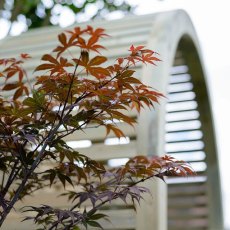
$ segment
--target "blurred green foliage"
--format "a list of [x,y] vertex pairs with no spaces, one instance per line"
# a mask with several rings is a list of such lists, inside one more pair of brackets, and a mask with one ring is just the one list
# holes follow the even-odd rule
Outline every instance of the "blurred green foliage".
[[[87,13],[86,10],[89,6],[93,8],[93,15],[86,17],[89,19],[100,17],[105,17],[109,13],[116,11],[120,11],[124,13],[132,12],[133,7],[128,3],[124,0],[0,0],[0,18],[6,19],[12,23],[18,21],[23,20],[26,24],[28,28],[35,28],[54,24],[58,24],[57,16],[60,16],[61,9],[66,8],[72,11],[75,15],[76,20],[78,22],[77,15]],[[52,17],[57,19],[56,20],[51,20]]]

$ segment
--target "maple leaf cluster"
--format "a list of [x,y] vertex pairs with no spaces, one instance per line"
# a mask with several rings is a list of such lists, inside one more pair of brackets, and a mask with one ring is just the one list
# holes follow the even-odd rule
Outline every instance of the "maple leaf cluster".
[[[32,87],[28,77],[22,63],[31,57],[27,54],[21,54],[18,59],[12,58],[0,59],[0,77],[4,82],[2,91],[14,96],[6,98],[3,94],[0,98],[0,169],[2,176],[0,195],[0,204],[2,208],[0,214],[0,226],[17,201],[32,193],[45,187],[60,184],[65,188],[67,183],[74,188],[62,195],[68,197],[72,205],[68,211],[59,209],[46,205],[39,207],[30,206],[27,210],[37,212],[35,216],[26,218],[25,220],[33,219],[35,223],[43,225],[45,229],[78,229],[82,225],[103,228],[97,220],[108,217],[98,212],[101,207],[112,200],[119,199],[126,202],[129,197],[133,202],[133,206],[142,199],[142,193],[149,192],[147,188],[141,187],[139,183],[154,177],[164,179],[164,176],[182,176],[193,175],[193,170],[185,163],[168,156],[154,158],[150,159],[144,156],[138,156],[129,160],[125,165],[114,169],[108,169],[101,163],[89,158],[68,146],[64,139],[67,135],[93,127],[105,126],[107,136],[111,131],[119,138],[126,136],[116,124],[115,119],[133,126],[136,119],[127,115],[130,110],[135,110],[139,113],[141,109],[147,107],[152,108],[163,95],[159,92],[141,82],[133,69],[137,63],[142,63],[156,65],[160,60],[157,53],[142,46],[130,46],[130,54],[126,57],[119,58],[111,65],[101,53],[105,48],[99,43],[101,39],[107,36],[102,28],[94,29],[88,26],[83,29],[77,27],[58,36],[59,43],[52,53],[44,54],[41,59],[42,63],[35,68],[36,82]],[[86,202],[90,206],[89,211],[81,209]],[[44,170],[41,166],[49,162],[49,168]]]

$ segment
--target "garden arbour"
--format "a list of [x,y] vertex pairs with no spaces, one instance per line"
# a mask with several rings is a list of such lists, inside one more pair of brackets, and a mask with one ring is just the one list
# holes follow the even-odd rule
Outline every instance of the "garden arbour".
[[[120,48],[130,46],[130,37],[133,38],[131,43],[136,44],[144,44],[147,48],[157,47],[157,52],[161,54],[161,58],[165,60],[155,69],[144,66],[138,64],[134,67],[138,74],[147,85],[153,86],[166,94],[168,82],[168,77],[174,58],[178,42],[186,33],[195,40],[195,36],[192,27],[186,25],[190,25],[190,21],[182,11],[177,11],[172,13],[155,15],[156,16],[143,16],[143,20],[134,21],[127,18],[125,25],[115,21],[112,30],[107,32],[111,34],[111,38],[105,40],[105,46],[109,46],[104,55],[112,59],[127,55],[126,49]],[[92,147],[79,150],[82,153],[93,152],[92,157],[105,163],[110,161],[113,158],[129,158],[141,153],[145,155],[160,154],[165,153],[164,144],[164,134],[165,114],[164,109],[160,110],[157,106],[157,112],[153,111],[146,111],[138,117],[139,122],[135,130],[131,127],[127,126],[123,123],[119,123],[119,127],[123,127],[125,135],[129,137],[130,142],[120,148],[119,145],[114,146],[105,145],[103,139],[104,135],[100,128],[87,130],[87,135],[83,134],[69,137],[67,141],[85,140],[86,139],[91,140]],[[160,218],[166,209],[165,199],[167,194],[164,191],[165,184],[161,183],[152,187],[153,197],[158,197],[161,199],[154,199],[155,202],[149,200],[141,205],[136,217],[133,211],[126,206],[126,208],[120,204],[115,204],[114,211],[111,205],[111,210],[106,211],[112,215],[123,217],[122,221],[119,221],[120,228],[143,229],[143,225],[147,229],[154,225],[157,229],[162,229],[166,228],[166,218]],[[17,48],[29,53],[25,47],[29,49],[34,46],[34,42],[38,37],[38,31],[28,33],[28,41],[24,40],[26,46]],[[52,50],[51,43],[45,42],[46,45],[41,45],[41,39],[39,39],[39,44],[34,49],[35,59],[42,53],[41,46],[44,50],[48,47]],[[178,51],[176,63],[174,64],[179,66],[183,64]],[[49,33],[44,40],[48,41],[49,37],[53,41],[55,36],[54,33]],[[178,22],[177,24],[182,23],[178,27],[172,24],[172,18]],[[157,28],[164,23],[164,28],[171,28],[171,30]],[[5,48],[11,52],[15,52],[18,50],[11,50],[6,44]],[[32,70],[35,63],[26,65]],[[160,107],[164,108],[165,101],[162,99]],[[110,26],[110,22],[106,22],[102,27]],[[174,37],[166,36],[171,33],[175,34]],[[219,223],[217,221],[213,221],[214,225]],[[103,156],[100,152],[107,153]],[[154,26],[152,30],[152,22],[154,22]],[[159,210],[157,213],[152,210]],[[216,174],[218,180],[218,170]],[[217,214],[216,219],[220,219]],[[111,134],[108,138],[113,137]],[[57,30],[51,28],[52,31]],[[34,41],[30,36],[34,37]],[[121,209],[117,212],[117,208]],[[118,43],[120,45],[118,50]],[[164,45],[171,44],[171,46]],[[133,117],[137,116],[135,113]],[[45,198],[46,196],[40,195]]]

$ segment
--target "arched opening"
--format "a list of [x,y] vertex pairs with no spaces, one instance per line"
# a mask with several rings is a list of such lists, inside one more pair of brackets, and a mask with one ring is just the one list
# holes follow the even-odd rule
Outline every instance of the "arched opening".
[[187,35],[182,37],[179,42],[169,80],[167,96],[168,100],[166,107],[166,152],[175,157],[189,162],[197,173],[196,177],[188,178],[168,178],[168,230],[184,230],[186,225],[186,230],[194,229],[199,230],[203,229],[221,230],[222,226],[221,199],[219,181],[218,159],[216,147],[212,117],[207,87],[201,62],[195,46],[191,39]]

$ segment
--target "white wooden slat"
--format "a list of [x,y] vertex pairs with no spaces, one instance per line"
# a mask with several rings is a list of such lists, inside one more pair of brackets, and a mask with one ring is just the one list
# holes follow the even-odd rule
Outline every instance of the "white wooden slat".
[[166,131],[169,132],[183,131],[192,130],[197,130],[201,128],[201,122],[198,120],[192,120],[188,121],[182,121],[167,123],[166,126]]
[[179,152],[192,151],[203,150],[204,146],[204,145],[203,141],[197,140],[199,141],[189,141],[179,142],[171,143],[167,143],[165,148],[167,152],[171,153],[172,152]]
[[170,223],[170,227],[171,225],[170,229],[175,230],[183,230],[185,229],[184,227],[186,226],[186,230],[203,230],[208,228],[208,221],[206,217],[202,217],[198,218],[195,218],[191,220],[174,220],[176,221],[170,220],[169,225]]
[[183,219],[186,220],[190,220],[194,219],[198,217],[198,218],[202,216],[207,218],[208,214],[209,211],[207,207],[198,206],[198,207],[180,208],[181,209],[176,208],[178,209],[169,208],[168,213],[170,219],[173,220]]
[[185,197],[181,196],[175,197],[169,197],[169,208],[174,208],[187,207],[187,208],[195,206],[199,206],[203,205],[206,206],[207,202],[207,196],[205,195],[197,195],[195,196],[189,196]]
[[[147,17],[145,15],[145,20],[135,20],[131,19],[131,18],[127,20],[127,23],[122,23],[121,24],[119,20],[115,20],[111,23],[113,23],[113,27],[111,28],[110,22],[103,21],[95,23],[91,23],[92,26],[96,28],[99,27],[105,28],[107,33],[108,33],[113,37],[120,37],[131,36],[136,34],[145,33],[150,33],[150,27],[151,29],[153,23],[153,19],[147,20],[146,21]],[[58,34],[65,30],[69,30],[74,27],[80,24],[76,24],[66,28],[55,27],[46,27],[38,29],[32,29],[29,31],[21,35],[15,39],[15,37],[8,37],[7,40],[3,39],[0,44],[2,43],[6,44],[5,48],[9,48],[13,46],[16,39],[19,43],[22,40],[32,43],[32,41],[39,42],[43,43],[44,42],[52,40],[52,42],[56,38]],[[80,26],[83,28],[89,24],[90,23],[81,23]],[[45,34],[42,37],[41,34]]]
[[[1,50],[0,53],[0,57],[3,58],[7,58],[16,57],[22,53],[27,53],[31,55],[33,57],[40,57],[44,54],[49,53],[51,53],[53,49],[58,45],[57,41],[55,40],[57,42],[48,43],[42,45],[34,43],[33,45],[29,46],[25,44],[19,44],[20,46],[19,47],[21,48],[13,49],[11,52],[7,50]],[[122,56],[122,52],[124,52],[129,49],[129,48],[131,44],[138,45],[145,45],[146,40],[147,36],[145,34],[141,34],[137,36],[134,39],[130,40],[130,38],[123,38],[118,41],[114,40],[109,40],[111,41],[106,42],[107,40],[101,42],[101,44],[107,48],[109,50],[114,48],[118,51],[114,54],[115,57]],[[101,53],[106,55],[106,52],[101,51]],[[116,49],[118,44],[120,45],[119,49]]]
[[193,90],[193,85],[189,82],[184,82],[186,83],[171,84],[169,88],[168,89],[168,93],[172,93],[185,92]]
[[192,184],[174,184],[169,186],[168,190],[168,194],[170,197],[174,197],[187,196],[202,195],[206,194],[207,189],[207,185],[203,183],[194,183]]
[[166,106],[166,111],[169,112],[173,112],[186,111],[195,110],[197,107],[197,102],[193,100],[188,100],[190,101],[184,101],[178,102],[168,103]]
[[171,154],[175,159],[182,159],[187,162],[201,162],[205,160],[206,156],[206,154],[202,151],[191,151],[193,152],[187,151],[189,152],[179,152]]
[[[173,65],[170,70],[170,74],[173,75],[184,74],[188,73],[188,66],[186,64],[182,65],[178,66],[180,65]],[[185,64],[185,61],[184,62]]]
[[[45,53],[50,52],[56,47],[58,43],[57,34],[54,37],[54,35],[49,39],[44,39],[44,41],[40,40],[36,37],[31,38],[27,38],[20,40],[12,38],[8,43],[6,42],[0,52],[0,56],[4,55],[5,53],[6,57],[12,57],[12,55],[15,55],[26,52],[31,51],[35,52],[35,55],[37,55]],[[118,44],[122,46],[126,46],[128,47],[132,44],[141,44],[146,42],[148,34],[148,28],[144,30],[146,31],[135,31],[134,30],[132,34],[128,34],[125,36],[114,36],[113,38],[111,33],[111,37],[102,39],[101,44],[107,48],[119,48]],[[63,32],[65,30],[64,29],[59,31],[59,33]],[[17,43],[17,47],[13,42],[15,41]],[[109,34],[110,31],[106,32]],[[132,40],[129,38],[132,37]]]
[[196,119],[198,119],[200,114],[199,113],[197,110],[192,110],[188,111],[182,111],[171,113],[166,114],[165,118],[166,120],[166,122],[173,122],[186,121]]
[[188,74],[179,74],[177,75],[173,75],[173,77],[170,77],[169,84],[171,84],[182,83],[187,82],[191,80],[191,76]]
[[132,209],[123,209],[125,210],[119,209],[121,210],[107,210],[104,213],[110,217],[111,223],[109,223],[106,221],[100,221],[103,227],[104,225],[105,230],[118,230],[131,229],[135,229],[136,223],[136,214],[134,210]]
[[[91,147],[85,148],[76,148],[75,150],[79,152],[81,154],[83,154],[91,158],[91,159],[101,161],[105,163],[110,160],[113,159],[113,160],[117,159],[117,161],[128,158],[135,157],[137,154],[140,155],[143,153],[137,153],[137,144],[136,140],[131,140],[129,144],[108,145],[106,145],[102,142],[103,143],[94,143]],[[46,164],[39,167],[39,171],[43,171],[49,169],[55,165],[56,165],[56,161],[50,161],[50,164]]]
[[[83,149],[79,149],[80,154],[84,154],[93,159],[101,161],[103,160],[104,161],[111,159],[122,158],[128,158],[136,156],[137,154],[136,143],[137,145],[136,141],[132,141],[128,144],[120,145],[110,145],[112,146],[105,145],[102,143],[97,143],[92,145],[92,147]],[[140,154],[142,153],[138,153],[138,155]]]
[[[85,140],[100,141],[105,139],[106,135],[106,131],[105,127],[96,127],[98,128],[94,128],[84,129],[84,133],[83,131],[77,131],[74,134],[64,138],[65,141]],[[133,127],[127,124],[123,123],[119,123],[117,126],[123,131],[125,135],[131,137],[135,137],[136,135],[136,131],[135,126]],[[115,135],[112,131],[107,137],[115,137]]]
[[181,132],[167,133],[165,136],[165,140],[166,138],[167,143],[174,142],[187,141],[198,140],[202,138],[203,134],[200,130],[196,130],[194,131]]

